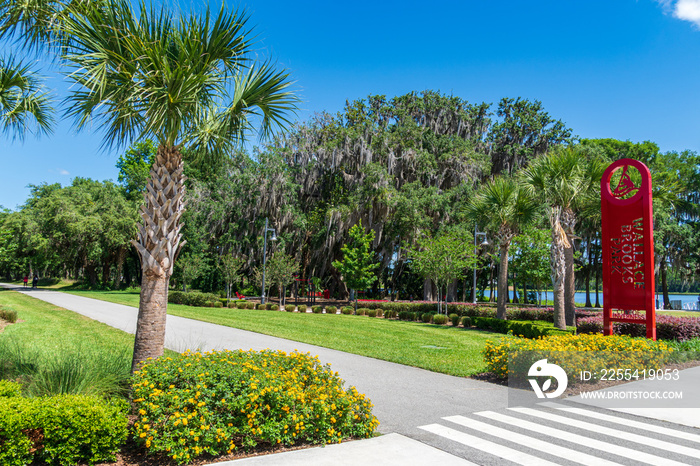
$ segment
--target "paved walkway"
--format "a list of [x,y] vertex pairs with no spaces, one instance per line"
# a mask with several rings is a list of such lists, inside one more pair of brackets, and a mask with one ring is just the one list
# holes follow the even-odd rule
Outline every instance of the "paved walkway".
[[[331,363],[345,381],[367,395],[375,405],[374,413],[381,422],[379,431],[385,435],[372,439],[235,461],[229,464],[274,465],[362,465],[371,463],[405,465],[439,464],[443,465],[560,464],[700,464],[700,430],[691,427],[700,424],[698,393],[700,389],[700,368],[683,371],[682,384],[673,387],[684,391],[692,408],[685,409],[627,410],[610,411],[579,399],[569,399],[559,404],[544,404],[528,410],[507,407],[507,388],[464,378],[454,377],[347,353],[174,316],[167,316],[166,347],[180,352],[188,348],[211,349],[274,349],[307,351],[319,356],[324,363]],[[28,290],[17,287],[17,290],[131,333],[135,331],[137,309],[49,290]]]

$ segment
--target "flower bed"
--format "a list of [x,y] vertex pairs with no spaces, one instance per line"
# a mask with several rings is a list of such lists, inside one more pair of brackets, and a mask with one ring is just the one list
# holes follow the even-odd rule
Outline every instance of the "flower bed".
[[[525,373],[533,360],[548,359],[550,363],[558,364],[565,370],[571,379],[583,368],[593,370],[600,368],[615,367],[616,369],[635,368],[658,368],[670,357],[672,349],[663,343],[641,338],[632,338],[627,336],[573,335],[556,335],[533,339],[509,336],[496,341],[488,341],[482,353],[489,372],[504,379],[513,374],[515,369],[520,373]],[[520,363],[519,356],[527,356],[527,360]],[[610,357],[614,358],[614,367],[609,364]],[[601,359],[594,361],[594,354]],[[532,356],[533,351],[540,356]]]
[[134,425],[136,439],[150,453],[165,454],[180,465],[204,454],[217,455],[231,452],[240,448],[249,450],[259,446],[330,443],[353,437],[364,438],[372,436],[379,423],[371,412],[371,402],[352,387],[346,390],[337,374],[308,354],[266,350],[261,352],[249,351],[230,351],[199,353],[187,352],[173,358],[161,358],[146,365],[135,374],[133,386],[135,410],[138,416]]
[[[685,341],[700,337],[700,318],[692,317],[680,317],[665,315],[656,315],[657,338],[663,340],[670,340]],[[603,316],[599,312],[597,315],[578,318],[577,321],[578,333],[585,334],[603,334]],[[630,323],[613,323],[613,333],[616,335],[626,335],[634,337],[642,337],[646,335],[646,328],[644,324]]]

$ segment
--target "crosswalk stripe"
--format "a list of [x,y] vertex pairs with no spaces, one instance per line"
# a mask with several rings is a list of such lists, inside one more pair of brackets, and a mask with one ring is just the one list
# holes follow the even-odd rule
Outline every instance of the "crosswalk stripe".
[[525,466],[559,466],[554,463],[542,459],[474,436],[464,433],[439,424],[432,424],[419,427],[421,429],[479,450],[509,461]]
[[700,435],[668,428],[624,418],[620,418],[606,414],[579,408],[571,407],[556,403],[551,402],[547,402],[540,405],[575,414],[609,422],[619,424],[638,429],[662,434],[668,436],[700,443]]
[[[618,445],[617,445],[554,428],[537,424],[532,422],[493,412],[480,412],[474,414],[484,417],[518,427],[556,438],[564,441],[568,441],[603,451],[637,461],[658,466],[685,465],[682,463]],[[460,424],[463,418],[462,416],[454,416],[443,419]]]
[[534,438],[529,436],[514,432],[469,418],[463,418],[459,423],[462,426],[518,444],[575,462],[584,465],[601,466],[606,465],[611,466],[620,464],[594,456]]
[[695,458],[700,459],[700,451],[696,449],[632,433],[590,423],[558,415],[529,408],[509,408],[510,410],[542,419],[601,434],[628,441],[650,446],[659,449],[681,454]]

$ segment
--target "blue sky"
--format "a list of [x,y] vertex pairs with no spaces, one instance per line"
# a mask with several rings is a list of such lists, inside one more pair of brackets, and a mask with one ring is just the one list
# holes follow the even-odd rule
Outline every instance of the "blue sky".
[[[580,137],[656,142],[664,150],[700,150],[700,0],[514,1],[356,1],[352,2],[251,0],[240,3],[227,1],[227,6],[246,8],[259,38],[259,56],[272,58],[291,71],[303,103],[297,119],[305,120],[318,111],[340,112],[346,101],[377,94],[393,96],[432,88],[474,102],[497,103],[501,97],[520,97],[540,100],[551,116],[562,120]],[[29,192],[27,185],[43,182],[69,184],[74,176],[117,180],[115,164],[121,150],[105,151],[100,148],[102,140],[98,129],[75,134],[70,120],[61,121],[53,135],[18,142],[0,138],[0,205],[14,209],[25,201]],[[48,84],[60,96],[66,86],[47,69]]]

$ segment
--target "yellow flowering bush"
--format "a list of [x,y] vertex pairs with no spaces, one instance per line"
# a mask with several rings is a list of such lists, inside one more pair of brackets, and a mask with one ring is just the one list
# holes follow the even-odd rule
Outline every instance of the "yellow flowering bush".
[[623,369],[658,369],[669,359],[672,349],[663,342],[649,340],[645,338],[633,338],[626,336],[606,336],[598,334],[585,334],[581,335],[563,334],[530,339],[509,335],[499,340],[491,340],[486,343],[483,352],[488,371],[502,378],[525,374],[532,363],[540,359],[545,359],[563,368],[571,380],[580,370]]
[[372,436],[379,423],[371,413],[372,403],[352,386],[346,390],[338,374],[307,353],[264,350],[257,351],[186,352],[176,357],[166,357],[150,361],[133,375],[133,403],[137,418],[134,425],[136,439],[148,452],[165,454],[179,464],[186,463],[201,455],[220,455],[242,448],[248,450],[261,446],[290,445],[306,443],[319,444],[338,442],[346,438],[366,438]]

